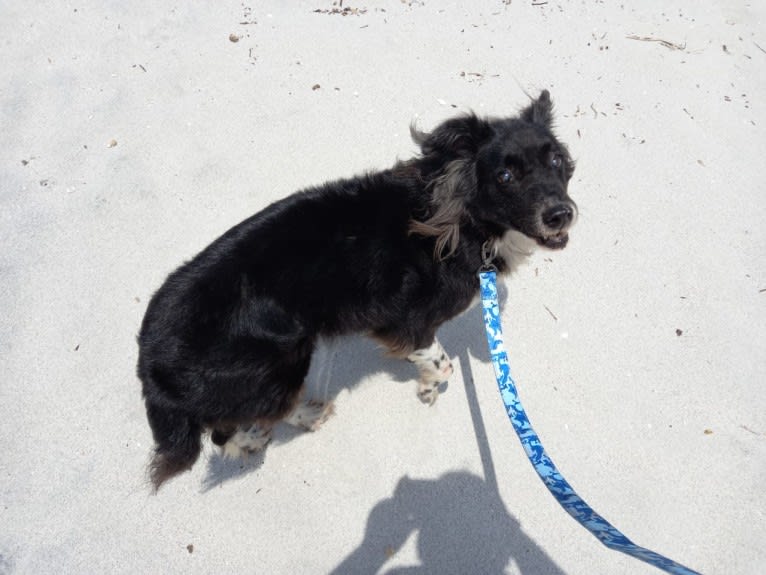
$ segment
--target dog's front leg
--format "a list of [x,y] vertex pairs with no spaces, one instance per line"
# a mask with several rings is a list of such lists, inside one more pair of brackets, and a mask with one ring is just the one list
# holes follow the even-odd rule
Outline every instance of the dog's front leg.
[[454,371],[450,359],[436,338],[429,347],[416,350],[406,358],[415,364],[419,371],[420,377],[418,388],[418,397],[425,403],[432,405],[438,397],[440,384],[445,384]]

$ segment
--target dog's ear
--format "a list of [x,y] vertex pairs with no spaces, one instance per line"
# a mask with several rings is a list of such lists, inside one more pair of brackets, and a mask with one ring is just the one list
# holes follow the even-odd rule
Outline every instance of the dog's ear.
[[475,172],[475,160],[467,157],[451,160],[441,173],[427,185],[432,189],[430,202],[432,210],[429,218],[424,221],[412,220],[410,224],[410,233],[415,233],[423,236],[436,238],[434,253],[435,259],[440,260],[447,258],[457,250],[460,234],[460,226],[467,212],[467,198],[475,193],[477,184]]
[[550,128],[554,119],[552,113],[553,107],[548,90],[543,90],[538,98],[531,103],[528,107],[524,109],[520,115],[521,119],[530,123],[535,123]]
[[421,149],[423,155],[437,154],[449,156],[458,156],[463,157],[475,155],[481,145],[489,139],[493,133],[489,123],[485,120],[479,118],[474,114],[469,114],[464,116],[450,119],[442,123],[429,133],[420,132],[413,124],[410,128],[411,136],[414,141]]

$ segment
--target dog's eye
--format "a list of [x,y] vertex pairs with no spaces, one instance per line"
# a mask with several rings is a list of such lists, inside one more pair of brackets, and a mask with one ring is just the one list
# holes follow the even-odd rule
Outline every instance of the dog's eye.
[[554,154],[551,158],[550,163],[551,167],[555,168],[553,169],[558,169],[562,166],[563,162],[563,158],[561,154]]
[[501,184],[507,184],[513,179],[513,175],[510,169],[503,169],[498,173],[497,177],[497,181]]

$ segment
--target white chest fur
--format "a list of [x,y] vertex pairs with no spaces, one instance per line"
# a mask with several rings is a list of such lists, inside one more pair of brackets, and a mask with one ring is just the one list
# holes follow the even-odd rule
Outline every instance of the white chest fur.
[[519,266],[526,263],[528,259],[534,252],[538,245],[535,240],[515,230],[509,230],[498,240],[496,240],[495,247],[497,255],[504,260],[508,268],[507,273],[510,274],[514,273]]

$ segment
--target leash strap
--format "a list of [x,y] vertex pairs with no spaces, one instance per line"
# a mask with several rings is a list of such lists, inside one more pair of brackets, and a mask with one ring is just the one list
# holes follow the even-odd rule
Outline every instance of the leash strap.
[[527,455],[540,478],[562,507],[583,526],[609,548],[625,553],[667,572],[678,575],[696,575],[700,574],[659,554],[635,544],[589,506],[574,490],[560,473],[545,451],[526,414],[517,392],[516,385],[511,375],[508,356],[504,349],[495,271],[487,270],[479,272],[483,313],[489,350],[501,395],[508,415]]

